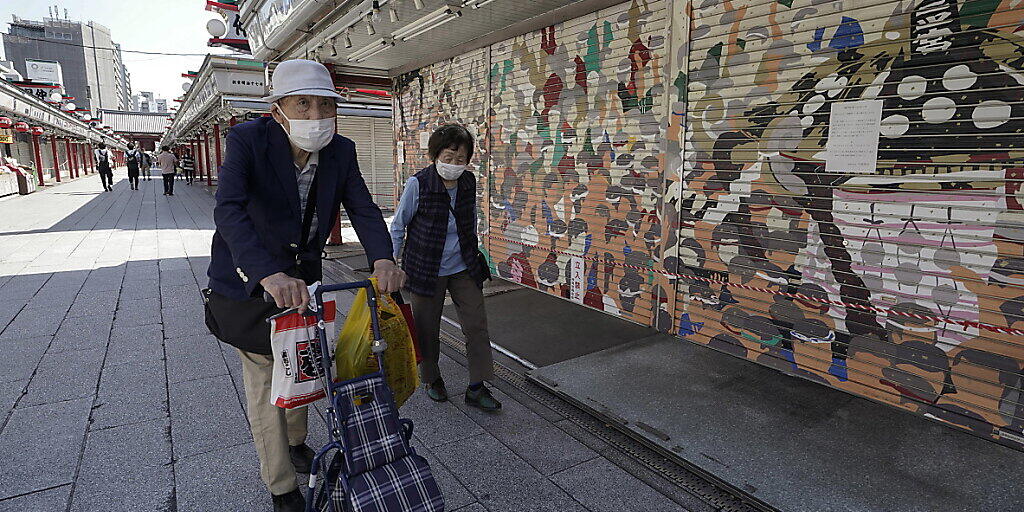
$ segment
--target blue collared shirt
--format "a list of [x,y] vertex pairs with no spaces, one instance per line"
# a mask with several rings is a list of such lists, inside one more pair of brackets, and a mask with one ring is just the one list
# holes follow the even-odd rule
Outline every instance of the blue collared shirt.
[[[407,182],[390,228],[394,249],[394,255],[397,262],[403,248],[407,226],[417,212],[419,199],[419,184],[416,178],[412,177]],[[462,258],[456,221],[454,215],[449,211],[447,232],[438,275],[443,276],[453,275],[468,268]],[[458,186],[447,188],[450,198],[450,204],[454,209]]]

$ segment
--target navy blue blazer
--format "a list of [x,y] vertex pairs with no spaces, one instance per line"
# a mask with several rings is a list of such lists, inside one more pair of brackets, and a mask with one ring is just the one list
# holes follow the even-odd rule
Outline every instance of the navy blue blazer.
[[340,209],[343,204],[371,264],[378,259],[393,259],[391,239],[379,207],[375,204],[359,171],[354,141],[337,134],[319,154],[317,200],[318,229],[315,237],[304,252],[300,252],[301,224],[299,195],[295,167],[288,138],[282,126],[268,116],[233,126],[227,136],[225,159],[219,170],[214,217],[216,229],[212,242],[211,259],[208,273],[210,289],[219,294],[239,300],[262,295],[261,279],[278,272],[289,272],[300,258],[305,269],[314,268],[320,276],[321,253]]

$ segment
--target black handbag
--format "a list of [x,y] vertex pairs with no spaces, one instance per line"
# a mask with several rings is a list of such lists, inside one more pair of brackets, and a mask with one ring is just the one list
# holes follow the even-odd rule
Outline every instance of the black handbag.
[[217,293],[207,288],[202,291],[205,311],[205,322],[211,333],[221,341],[244,351],[267,355],[271,355],[270,329],[266,319],[284,310],[273,303],[266,302],[261,298],[252,298],[244,300],[236,300]]

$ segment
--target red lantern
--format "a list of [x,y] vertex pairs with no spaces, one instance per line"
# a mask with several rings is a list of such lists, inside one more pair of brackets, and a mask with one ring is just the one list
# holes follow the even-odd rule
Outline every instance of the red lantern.
[[31,128],[31,131],[32,135],[39,136],[43,135],[44,131],[45,130],[41,127],[37,126]]
[[27,123],[19,121],[20,122],[16,122],[13,126],[16,131],[24,133],[29,131],[29,126]]
[[4,129],[9,128],[13,125],[13,121],[9,118],[5,117],[0,117],[0,129]]

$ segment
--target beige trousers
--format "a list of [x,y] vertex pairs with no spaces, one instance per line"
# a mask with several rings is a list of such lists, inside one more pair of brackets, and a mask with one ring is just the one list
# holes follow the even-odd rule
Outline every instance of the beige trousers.
[[259,458],[261,479],[273,495],[285,494],[297,488],[296,471],[290,459],[289,446],[297,446],[304,443],[307,433],[307,408],[283,409],[271,404],[270,399],[273,364],[272,356],[252,353],[238,350],[242,365],[249,423]]

